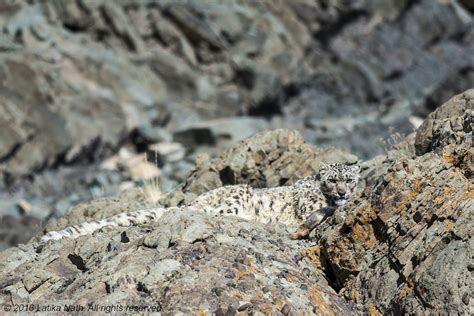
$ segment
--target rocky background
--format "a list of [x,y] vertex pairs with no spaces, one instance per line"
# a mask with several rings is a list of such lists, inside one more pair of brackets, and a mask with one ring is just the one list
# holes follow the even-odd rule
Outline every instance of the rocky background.
[[[474,88],[454,97],[430,114],[418,129],[390,149],[387,153],[359,163],[362,167],[361,191],[312,233],[310,241],[292,241],[288,235],[294,228],[276,224],[263,225],[232,217],[213,217],[200,212],[186,210],[168,213],[157,223],[132,227],[108,227],[88,236],[50,242],[41,250],[34,250],[32,242],[0,252],[0,305],[32,304],[33,311],[48,308],[48,302],[63,311],[67,308],[97,308],[137,306],[153,308],[163,312],[199,315],[294,315],[298,313],[324,315],[472,314],[474,307],[472,276],[474,248],[472,236],[472,222],[474,214],[474,149],[473,145],[474,111]],[[338,149],[316,147],[304,142],[299,132],[281,129],[256,134],[224,152],[216,159],[200,156],[193,171],[180,188],[160,197],[158,204],[175,205],[202,192],[230,183],[247,183],[253,186],[271,186],[294,183],[299,178],[317,172],[321,162],[358,162],[356,156]],[[132,189],[115,198],[104,198],[76,206],[68,215],[47,226],[47,230],[57,229],[86,220],[102,218],[151,204],[149,197],[144,190]]]
[[[354,248],[329,254],[314,248],[322,270],[289,260],[297,251],[271,254],[288,256],[287,270],[310,269],[312,275],[330,279],[327,286],[321,283],[319,302],[324,299],[330,311],[347,313],[346,301],[368,308],[373,304],[379,312],[435,310],[446,295],[435,291],[439,273],[447,274],[452,304],[445,311],[464,311],[460,306],[470,304],[466,283],[453,284],[467,273],[461,266],[466,245],[466,232],[454,233],[460,210],[472,208],[472,203],[449,206],[453,200],[472,199],[472,172],[472,158],[460,158],[469,142],[457,134],[450,138],[450,131],[469,133],[460,111],[451,109],[457,101],[428,116],[452,96],[474,87],[474,2],[470,0],[283,0],[199,1],[137,0],[8,0],[0,1],[0,250],[25,242],[47,229],[136,208],[180,203],[222,184],[245,183],[260,187],[290,184],[301,177],[318,171],[319,161],[365,162],[368,187],[394,194],[401,184],[440,177],[447,182],[435,189],[423,186],[398,196],[364,196],[354,206],[360,222],[346,226],[384,241],[374,246],[352,246],[355,237],[343,238],[328,226],[333,233],[318,239],[328,247],[346,245]],[[431,253],[412,256],[402,253],[405,248],[427,247],[438,251],[443,243],[451,245],[446,252],[460,261],[427,261]],[[420,161],[399,163],[396,175],[387,162],[400,157],[422,157],[442,147],[452,138],[464,145]],[[394,219],[400,208],[413,213],[407,223]],[[443,206],[450,215],[428,215],[425,211]],[[442,224],[450,234],[435,236],[432,230]],[[458,194],[438,202],[437,195],[447,196],[452,185]],[[261,131],[280,130],[259,135],[236,146],[239,141]],[[285,312],[309,306],[304,298]],[[389,201],[395,206],[383,210],[391,213],[380,219],[378,214]],[[428,221],[427,227],[410,229],[412,222]],[[225,219],[217,226],[226,233],[231,220]],[[250,229],[251,234],[266,234],[263,227]],[[274,228],[273,234],[287,236],[283,228]],[[433,268],[449,265],[456,273]],[[230,299],[223,305],[244,308]],[[442,126],[439,119],[458,117]],[[169,218],[170,225],[180,225],[177,219]],[[218,306],[210,301],[204,309]],[[381,185],[377,177],[388,177]],[[415,134],[410,134],[428,117]],[[271,307],[282,310],[281,302]],[[375,270],[361,272],[364,266]],[[270,263],[262,259],[261,268]],[[424,268],[414,269],[424,261]]]
[[112,196],[148,181],[166,191],[172,190],[187,177],[200,153],[214,157],[239,140],[260,131],[278,128],[297,129],[309,143],[348,150],[363,160],[383,153],[417,127],[425,116],[451,96],[474,86],[474,52],[473,3],[469,0],[421,0],[413,1],[385,0],[327,1],[323,0],[261,1],[74,0],[68,1],[42,0],[7,0],[0,2],[0,249],[24,242],[39,231],[49,219],[61,217],[76,203],[99,197]]

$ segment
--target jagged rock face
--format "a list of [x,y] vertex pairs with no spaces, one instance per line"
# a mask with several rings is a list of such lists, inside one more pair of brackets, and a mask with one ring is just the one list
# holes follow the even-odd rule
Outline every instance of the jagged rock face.
[[417,156],[409,156],[383,162],[387,167],[386,173],[368,185],[360,195],[343,207],[350,214],[343,223],[335,226],[328,223],[317,233],[320,237],[319,246],[334,282],[348,299],[367,307],[373,305],[382,313],[416,313],[467,314],[472,306],[472,265],[470,261],[473,254],[472,233],[472,217],[474,213],[474,185],[472,181],[472,124],[474,104],[474,90],[470,90],[453,98],[431,114],[417,132],[415,144]]
[[389,136],[388,126],[396,126],[399,133],[408,132],[412,128],[407,119],[415,111],[424,116],[430,109],[426,104],[442,102],[446,95],[469,88],[473,77],[473,29],[469,14],[462,6],[438,1],[363,1],[249,1],[210,3],[199,1],[172,2],[165,0],[111,2],[107,0],[87,1],[71,1],[3,2],[0,14],[0,75],[0,104],[2,133],[0,137],[0,172],[16,178],[52,166],[91,159],[112,150],[135,129],[160,128],[170,120],[169,129],[191,127],[198,121],[247,114],[261,116],[283,115],[283,121],[276,126],[302,129],[312,142],[350,147],[352,151],[368,157],[380,151],[376,140]]
[[[418,131],[386,155],[362,164],[365,187],[315,232],[315,245],[288,240],[289,229],[276,224],[266,226],[229,217],[220,218],[189,211],[169,213],[158,223],[131,228],[108,228],[76,240],[64,239],[48,244],[41,253],[35,253],[30,244],[0,253],[0,303],[34,303],[53,301],[61,305],[68,304],[130,305],[155,306],[165,312],[180,311],[184,313],[220,312],[290,313],[294,311],[321,314],[346,314],[363,312],[390,314],[469,314],[473,304],[471,286],[473,245],[471,224],[474,208],[472,173],[472,118],[474,91],[470,90],[453,98],[428,117]],[[223,184],[242,183],[271,186],[295,181],[299,177],[318,170],[321,160],[353,161],[356,157],[333,149],[319,149],[304,143],[300,135],[293,131],[280,130],[259,134],[242,142],[210,162],[203,156],[183,187],[162,201],[167,204],[177,204],[199,193]],[[137,195],[131,193],[112,200],[104,199],[77,207],[70,215],[47,229],[55,229],[79,222],[84,219],[106,217],[132,207]],[[345,218],[340,216],[341,210],[349,213]]]
[[[123,232],[110,230],[75,240],[64,240],[49,247],[38,255],[13,248],[1,254],[1,286],[3,293],[0,297],[0,303],[18,303],[26,301],[33,303],[50,301],[58,305],[81,305],[87,308],[87,304],[103,306],[112,305],[126,306],[131,305],[156,307],[163,312],[199,313],[249,311],[264,314],[295,311],[324,314],[349,314],[352,308],[327,284],[324,276],[310,260],[304,256],[303,249],[287,238],[288,231],[282,226],[265,226],[229,217],[215,218],[202,213],[184,211],[165,215],[160,222],[150,226],[128,228]],[[37,263],[33,263],[30,256],[34,256]]]

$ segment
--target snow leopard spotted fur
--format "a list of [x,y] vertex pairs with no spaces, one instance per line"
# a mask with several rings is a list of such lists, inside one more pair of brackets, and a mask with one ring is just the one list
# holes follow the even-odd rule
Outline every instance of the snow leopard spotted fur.
[[48,240],[57,240],[64,237],[75,238],[84,235],[88,235],[105,226],[126,226],[137,225],[155,221],[162,217],[165,212],[176,211],[183,209],[189,209],[201,211],[215,215],[231,215],[240,217],[244,219],[265,223],[278,222],[288,225],[304,225],[305,220],[309,220],[314,228],[316,220],[322,220],[317,210],[332,209],[345,204],[356,188],[359,178],[359,166],[351,166],[338,163],[321,165],[319,176],[310,176],[298,181],[294,185],[260,189],[253,188],[247,185],[232,185],[221,187],[200,195],[188,205],[180,207],[158,208],[134,211],[120,214],[102,220],[87,222],[77,225],[71,226],[59,231],[51,231],[41,238],[39,245],[43,246]]

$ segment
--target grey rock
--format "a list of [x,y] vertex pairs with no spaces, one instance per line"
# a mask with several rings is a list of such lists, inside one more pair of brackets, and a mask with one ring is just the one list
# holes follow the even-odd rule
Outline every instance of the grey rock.
[[[474,200],[472,196],[472,183],[459,162],[468,157],[466,149],[472,147],[472,131],[468,126],[472,117],[464,111],[472,106],[472,92],[468,91],[452,98],[430,115],[418,130],[415,143],[418,155],[400,156],[391,161],[386,160],[374,166],[375,171],[366,174],[366,187],[355,199],[342,207],[349,214],[342,223],[325,223],[317,233],[318,245],[324,262],[329,262],[336,279],[335,283],[342,288],[341,294],[353,302],[367,307],[374,306],[380,313],[406,313],[410,314],[425,313],[469,313],[469,309],[462,300],[464,294],[471,287],[467,261],[473,250],[468,218],[474,213]],[[453,124],[437,124],[435,120],[447,121]],[[377,169],[385,171],[378,175]],[[351,245],[341,247],[336,245]]]
[[[66,242],[59,252],[54,263],[50,262],[51,250],[46,248],[38,254],[31,253],[32,249],[2,252],[0,256],[11,256],[11,260],[2,257],[2,280],[10,280],[6,285],[2,285],[3,293],[0,297],[2,303],[10,297],[21,298],[25,295],[34,301],[52,295],[59,301],[69,304],[77,300],[87,299],[89,303],[102,305],[105,300],[112,304],[124,304],[139,298],[143,304],[161,305],[162,312],[187,313],[197,310],[208,312],[215,311],[221,306],[231,306],[236,310],[250,310],[263,313],[271,311],[278,312],[281,302],[286,302],[298,310],[310,313],[313,305],[319,305],[338,313],[349,313],[349,306],[336,296],[336,292],[325,284],[319,284],[314,276],[320,274],[306,257],[296,263],[290,259],[301,251],[297,244],[285,238],[287,232],[284,227],[276,225],[270,234],[263,225],[243,221],[232,217],[214,218],[200,212],[184,211],[177,214],[167,213],[157,225],[151,226],[143,238],[143,231],[137,227],[128,228],[129,244],[122,244],[122,249],[114,254],[103,252],[95,259],[96,254],[87,250],[92,246],[105,250],[110,239],[120,228],[97,233],[85,239],[78,239],[74,251],[74,264],[69,254],[71,244]],[[142,246],[147,238],[164,230],[171,234],[172,244],[159,250]],[[250,237],[257,237],[251,245],[245,237],[235,236],[229,241],[222,239],[218,244],[212,238],[200,239],[204,235],[212,236],[217,229],[225,236],[234,228],[247,230]],[[22,254],[35,257],[37,270],[30,274],[26,268],[30,264],[20,259]],[[264,295],[261,288],[266,285],[256,281],[264,276],[270,284],[281,279],[282,289],[271,285]],[[271,253],[275,261],[261,257],[259,261],[255,261],[255,253]],[[277,248],[271,241],[275,237],[284,244]],[[313,277],[300,274],[303,268],[309,269]],[[87,271],[82,271],[77,258],[87,267]],[[211,294],[216,287],[220,289],[218,295]],[[106,283],[109,290],[98,290]],[[21,260],[14,264],[5,264],[12,260]],[[289,299],[284,292],[294,293]],[[16,271],[15,278],[10,278],[12,271]],[[84,282],[90,285],[86,287],[78,286]],[[236,260],[242,261],[237,269]],[[282,270],[289,271],[284,275],[280,274]],[[303,283],[310,286],[301,287]]]
[[258,132],[268,129],[268,124],[264,119],[245,117],[235,117],[201,122],[182,127],[181,129],[175,132],[173,136],[174,140],[183,143],[185,146],[190,147],[200,145],[220,145],[219,148],[224,148],[229,146]]

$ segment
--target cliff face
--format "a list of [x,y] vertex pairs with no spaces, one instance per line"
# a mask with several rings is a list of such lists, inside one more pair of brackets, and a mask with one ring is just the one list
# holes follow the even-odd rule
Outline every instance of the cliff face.
[[429,115],[417,131],[414,143],[414,155],[391,158],[387,157],[383,163],[372,168],[366,178],[370,183],[359,195],[343,208],[350,214],[342,224],[333,226],[329,222],[317,232],[320,237],[318,246],[327,269],[345,297],[364,306],[374,306],[383,313],[436,313],[447,314],[454,313],[465,314],[472,310],[472,257],[473,253],[472,226],[474,207],[474,187],[472,174],[473,162],[473,126],[474,90],[470,90],[453,98]]
[[[472,130],[473,126],[474,89],[454,97],[429,116],[417,131],[384,155],[363,163],[363,190],[342,208],[350,214],[344,219],[337,215],[321,225],[312,235],[313,241],[293,241],[288,239],[289,228],[278,225],[262,225],[228,217],[210,217],[204,214],[187,211],[167,214],[159,223],[129,228],[108,228],[76,240],[64,239],[47,245],[41,253],[35,253],[30,244],[0,252],[0,304],[54,302],[60,305],[124,306],[131,305],[155,307],[165,312],[175,311],[201,313],[272,312],[288,314],[295,310],[328,315],[358,313],[364,310],[373,313],[417,313],[466,314],[472,312],[472,222],[474,203]],[[185,185],[163,200],[164,204],[175,204],[199,193],[223,184],[238,183],[272,186],[292,182],[305,175],[317,171],[321,161],[354,162],[355,156],[333,149],[320,149],[304,143],[300,135],[292,131],[279,130],[255,135],[211,161],[201,159]],[[58,228],[87,219],[111,215],[133,207],[130,203],[139,199],[139,195],[130,192],[116,199],[104,199],[79,206],[68,216],[57,224],[50,224],[49,229]]]

